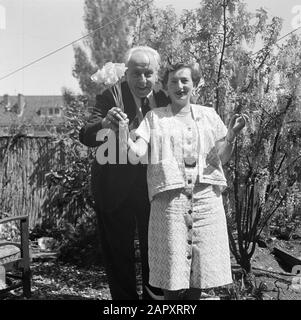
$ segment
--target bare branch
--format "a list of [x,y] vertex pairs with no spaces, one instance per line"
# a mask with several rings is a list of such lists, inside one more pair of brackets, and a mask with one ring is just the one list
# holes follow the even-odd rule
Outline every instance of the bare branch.
[[228,2],[229,1],[225,0],[223,2],[223,40],[222,49],[219,66],[218,71],[216,87],[216,106],[215,108],[218,114],[219,113],[220,115],[219,108],[219,85],[221,78],[221,73],[224,59],[224,55],[226,46],[227,32],[227,22],[226,11],[228,3]]

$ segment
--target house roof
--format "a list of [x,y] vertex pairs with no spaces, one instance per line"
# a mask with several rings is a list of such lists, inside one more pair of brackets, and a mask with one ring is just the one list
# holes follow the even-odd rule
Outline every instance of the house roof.
[[[13,122],[22,124],[41,125],[45,124],[45,122],[50,122],[55,125],[62,122],[63,118],[59,117],[47,118],[39,116],[38,111],[43,109],[54,108],[60,108],[64,106],[64,101],[62,96],[23,96],[23,98],[25,103],[23,115],[19,116],[15,113],[6,111],[4,103],[4,96],[0,96],[0,125],[8,125]],[[18,105],[18,96],[9,96],[9,102],[11,106]]]

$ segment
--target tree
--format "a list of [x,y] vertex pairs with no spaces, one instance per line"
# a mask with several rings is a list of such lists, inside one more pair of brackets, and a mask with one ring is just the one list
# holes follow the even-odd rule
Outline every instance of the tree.
[[107,62],[121,62],[124,54],[130,46],[130,41],[129,37],[130,31],[130,26],[132,22],[132,16],[129,10],[129,1],[125,0],[86,0],[84,7],[84,19],[86,30],[90,35],[84,42],[84,46],[74,46],[75,64],[73,71],[73,75],[78,79],[81,90],[87,97],[91,103],[95,100],[95,95],[104,88],[100,85],[96,85],[90,80],[90,76],[99,68]]
[[[144,0],[137,0],[132,2],[132,7],[137,8],[136,11],[137,12],[135,26],[133,29],[133,45],[147,45],[155,49],[160,53],[163,63],[169,60],[180,59],[184,57],[184,53],[181,46],[182,38],[182,31],[179,27],[180,23],[180,19],[177,15],[173,6],[168,6],[164,9],[155,7],[152,0],[151,2]],[[146,2],[147,6],[143,6]],[[142,9],[137,9],[142,7]]]
[[[231,164],[229,172],[229,178],[233,183],[232,195],[233,199],[233,218],[237,233],[237,242],[230,232],[230,240],[231,248],[237,260],[247,272],[251,272],[251,258],[254,252],[256,243],[264,228],[275,213],[284,207],[292,189],[298,178],[300,164],[300,129],[291,121],[300,119],[300,94],[297,90],[301,84],[298,79],[301,68],[301,59],[292,52],[292,48],[300,48],[300,41],[293,37],[277,52],[273,43],[267,41],[265,48],[258,54],[248,76],[247,85],[240,92],[244,98],[244,104],[241,111],[249,113],[251,124],[243,136],[238,141],[234,160]],[[269,39],[273,38],[276,22],[275,18],[267,29],[272,35]]]
[[233,110],[233,101],[237,101],[237,86],[242,83],[247,75],[247,71],[240,68],[241,64],[245,64],[250,58],[247,53],[247,45],[253,45],[258,35],[262,35],[267,25],[267,13],[262,9],[257,11],[255,16],[245,10],[246,5],[238,0],[213,0],[215,1],[204,0],[198,9],[186,11],[181,20],[186,37],[183,40],[185,51],[199,63],[204,78],[205,84],[200,94],[202,103],[208,105],[212,105],[224,120],[227,120],[226,115]]
[[[179,24],[179,18],[176,14],[174,9],[171,5],[165,9],[160,9],[155,6],[153,0],[135,0],[131,1],[123,0],[95,0],[91,1],[85,1],[85,12],[84,19],[87,32],[91,34],[84,43],[85,47],[79,46],[74,46],[75,62],[73,74],[78,80],[83,93],[89,100],[89,104],[93,104],[96,94],[104,89],[102,85],[98,85],[91,82],[90,77],[96,70],[107,62],[121,62],[126,51],[131,47],[135,45],[147,45],[159,51],[163,61],[170,59],[187,56],[187,52],[181,51],[181,29],[178,28]],[[105,27],[97,30],[101,26]]]

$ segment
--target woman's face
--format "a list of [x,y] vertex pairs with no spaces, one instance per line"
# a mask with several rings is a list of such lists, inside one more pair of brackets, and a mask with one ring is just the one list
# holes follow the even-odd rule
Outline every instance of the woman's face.
[[167,85],[167,90],[170,98],[172,102],[173,103],[179,106],[184,106],[188,104],[189,103],[193,88],[193,84],[190,67],[189,69],[185,67],[175,71],[169,73]]

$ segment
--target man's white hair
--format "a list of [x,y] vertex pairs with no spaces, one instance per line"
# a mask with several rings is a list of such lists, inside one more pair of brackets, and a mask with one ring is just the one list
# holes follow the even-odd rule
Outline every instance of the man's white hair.
[[157,70],[160,68],[161,60],[159,53],[154,49],[148,46],[137,46],[128,50],[125,55],[124,58],[125,65],[127,66],[133,54],[137,52],[142,52],[149,56],[151,55],[153,57],[157,64]]

